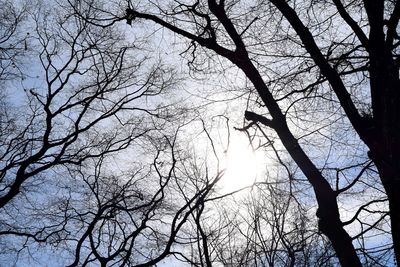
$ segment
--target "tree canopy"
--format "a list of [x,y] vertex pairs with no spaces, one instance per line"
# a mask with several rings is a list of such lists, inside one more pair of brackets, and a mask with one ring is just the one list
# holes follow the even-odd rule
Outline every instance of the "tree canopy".
[[[0,184],[0,261],[20,265],[29,262],[41,264],[55,252],[61,255],[54,264],[73,266],[151,266],[156,264],[206,266],[392,266],[400,261],[400,125],[399,35],[400,1],[357,0],[179,1],[63,1],[56,3],[38,2],[34,4],[2,0],[4,19],[0,24],[1,81],[0,148],[1,167]],[[236,142],[235,135],[245,136],[252,155],[241,150],[242,160],[229,163]],[[225,185],[233,182],[232,165],[240,165],[238,179],[249,181],[234,188]],[[247,162],[258,162],[251,166],[255,171],[246,169]]]

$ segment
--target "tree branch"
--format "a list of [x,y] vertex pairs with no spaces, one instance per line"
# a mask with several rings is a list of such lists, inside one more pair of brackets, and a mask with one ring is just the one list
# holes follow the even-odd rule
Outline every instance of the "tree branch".
[[262,124],[271,128],[274,128],[275,126],[273,120],[267,118],[263,116],[250,111],[245,111],[245,119],[250,121],[257,122],[261,123]]

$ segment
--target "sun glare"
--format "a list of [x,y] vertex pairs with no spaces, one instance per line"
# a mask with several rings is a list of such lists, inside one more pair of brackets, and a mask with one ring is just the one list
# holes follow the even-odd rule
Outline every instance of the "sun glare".
[[249,143],[249,141],[244,134],[240,133],[233,133],[231,137],[231,141],[226,156],[226,160],[225,164],[226,170],[220,184],[224,193],[236,190],[248,186],[252,184],[256,181],[259,176],[261,170],[258,157],[261,155],[254,151]]

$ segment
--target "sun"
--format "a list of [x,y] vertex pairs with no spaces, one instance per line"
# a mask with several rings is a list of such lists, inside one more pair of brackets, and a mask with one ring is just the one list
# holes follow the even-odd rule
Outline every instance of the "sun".
[[260,152],[254,151],[252,147],[249,142],[248,138],[242,133],[238,132],[233,132],[231,138],[229,147],[226,153],[225,164],[226,171],[222,179],[220,184],[223,192],[229,192],[234,191],[253,184],[257,180],[260,175],[261,171],[260,160]]

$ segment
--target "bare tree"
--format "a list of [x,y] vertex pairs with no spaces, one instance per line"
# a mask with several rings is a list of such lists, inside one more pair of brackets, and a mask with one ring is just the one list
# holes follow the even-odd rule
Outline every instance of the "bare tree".
[[288,192],[287,183],[283,180],[277,181],[271,177],[269,182],[258,183],[249,188],[249,192],[240,196],[234,194],[210,196],[196,213],[194,217],[192,239],[192,248],[186,259],[192,266],[211,266],[220,264],[224,266],[331,266],[337,264],[333,250],[329,243],[318,230],[317,224],[311,220],[312,206],[309,211],[298,201],[292,193]]
[[[39,62],[45,79],[41,85],[24,84],[27,104],[17,108],[27,108],[26,114],[21,113],[19,122],[14,120],[15,127],[5,120],[4,128],[10,130],[2,142],[2,150],[1,189],[0,206],[3,207],[22,191],[23,184],[30,178],[56,166],[69,165],[79,165],[87,159],[94,158],[125,148],[136,139],[157,127],[144,117],[135,116],[140,113],[157,116],[161,116],[161,108],[140,103],[139,99],[147,99],[161,94],[164,89],[174,84],[171,71],[160,66],[142,68],[145,58],[134,57],[134,48],[126,45],[111,29],[99,32],[91,29],[87,23],[72,18],[64,21],[56,17],[51,20],[43,10],[34,14],[37,25],[37,41],[41,49],[38,53]],[[120,129],[114,129],[116,122]]]
[[22,28],[26,22],[29,8],[28,5],[19,0],[14,2],[6,0],[1,0],[2,9],[0,14],[2,18],[0,25],[0,80],[4,84],[5,81],[10,80],[22,75],[21,70],[23,59],[28,52],[29,32],[23,31]]
[[[139,169],[125,179],[121,177],[115,178],[105,176],[104,178],[93,176],[88,179],[84,179],[88,184],[92,191],[91,195],[97,208],[79,209],[81,212],[85,210],[92,215],[80,235],[75,246],[75,260],[69,266],[85,265],[91,262],[97,262],[103,266],[151,266],[168,256],[175,254],[175,241],[184,238],[180,233],[181,228],[186,224],[189,217],[204,201],[220,177],[219,173],[207,183],[203,183],[193,190],[182,182],[178,170],[186,160],[179,159],[179,153],[175,143],[177,136],[173,140],[167,139],[163,143],[161,139],[156,139],[155,148],[156,155],[149,171],[141,174]],[[96,173],[103,175],[107,173],[103,170],[100,170],[101,166],[96,166]],[[88,217],[82,213],[79,218]]]
[[[60,253],[59,263],[72,266],[96,264],[103,266],[151,266],[170,256],[196,266],[219,264],[238,266],[270,265],[279,266],[340,264],[344,266],[386,266],[400,261],[400,203],[397,196],[399,189],[400,131],[398,50],[399,38],[397,32],[400,9],[399,2],[366,0],[354,1],[287,1],[281,0],[259,1],[89,1],[72,1],[29,9],[6,1],[1,29],[1,77],[16,90],[2,92],[0,122],[0,239],[3,256],[12,254],[17,264],[24,257],[39,260],[36,250],[53,248]],[[157,36],[160,26],[188,42],[179,44],[194,76],[230,80],[233,73],[243,81],[235,95],[218,101],[239,100],[247,123],[239,130],[246,132],[255,149],[264,151],[279,167],[267,166],[269,173],[251,189],[248,197],[240,201],[230,199],[236,194],[219,195],[215,189],[223,173],[218,160],[220,153],[204,121],[190,126],[201,131],[183,130],[184,125],[193,123],[200,111],[193,113],[165,101],[176,83],[175,71],[155,59],[145,37]],[[183,145],[185,140],[194,139],[202,147],[207,143],[213,157],[209,162],[199,164],[199,157]],[[36,26],[27,36],[21,26],[26,20]],[[20,59],[32,61],[30,69],[20,63]],[[338,257],[333,259],[330,244]],[[228,209],[229,205],[237,205],[239,209]],[[331,242],[328,246],[320,232]]]
[[[213,52],[240,69],[255,88],[249,92],[249,105],[245,114],[246,119],[267,129],[267,136],[276,135],[290,156],[301,170],[314,192],[318,207],[319,230],[329,238],[342,266],[361,266],[361,260],[353,241],[363,236],[370,230],[388,231],[382,223],[389,216],[395,259],[400,262],[400,224],[399,175],[400,117],[399,105],[400,101],[398,59],[398,27],[400,4],[396,1],[288,1],[281,0],[259,1],[208,1],[179,2],[128,1],[118,10],[118,4],[109,6],[100,17],[85,17],[93,24],[105,27],[121,20],[128,22],[150,20],[189,40],[190,44],[187,51],[194,66],[204,66],[204,58],[210,57],[202,48]],[[358,211],[354,211],[354,218],[347,222],[342,221],[340,204],[347,197],[349,192],[360,192],[374,200],[360,203]],[[363,220],[358,216],[365,210],[378,215],[374,222],[360,222],[368,229],[360,228],[358,234],[350,234],[344,227],[349,223]],[[372,205],[388,200],[388,211],[379,214],[379,208]],[[336,170],[336,178],[331,174]],[[354,171],[345,173],[349,168]]]
[[[192,194],[186,189],[184,196],[173,195],[179,181],[175,174],[176,164],[176,145],[177,131],[169,123],[182,112],[167,100],[168,92],[176,83],[173,70],[157,60],[149,58],[143,47],[144,39],[126,40],[118,27],[100,30],[78,17],[69,9],[56,4],[49,7],[38,4],[29,11],[28,23],[34,23],[36,29],[30,35],[33,53],[28,59],[37,63],[36,67],[21,69],[22,73],[31,72],[29,79],[15,75],[11,81],[15,91],[4,92],[0,125],[0,232],[1,260],[6,264],[41,264],[56,250],[59,257],[51,260],[58,264],[74,266],[95,263],[104,266],[151,266],[171,254],[176,237],[187,218],[212,189],[218,179],[200,185]],[[21,33],[13,28],[9,30],[12,37]]]

